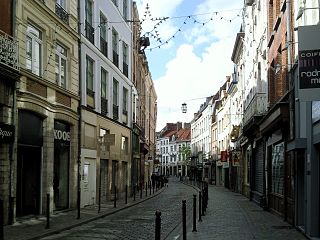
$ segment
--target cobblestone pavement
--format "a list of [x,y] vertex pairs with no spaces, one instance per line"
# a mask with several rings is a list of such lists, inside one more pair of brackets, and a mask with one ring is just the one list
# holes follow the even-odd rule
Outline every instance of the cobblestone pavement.
[[[197,232],[192,232],[192,223],[189,222],[187,230],[187,240],[206,240],[210,239],[215,240],[248,240],[252,239],[265,240],[300,240],[307,239],[305,236],[280,218],[267,211],[265,211],[247,198],[240,194],[232,192],[227,189],[210,185],[209,188],[209,196],[208,207],[204,217],[202,215],[202,222],[197,221]],[[178,228],[171,234],[170,239],[182,239],[180,226],[180,230]]]
[[123,239],[127,240],[148,239],[154,239],[155,233],[155,214],[156,210],[161,211],[161,239],[165,239],[170,234],[173,229],[181,223],[182,205],[182,200],[187,200],[188,212],[192,210],[191,206],[193,194],[198,192],[193,188],[180,182],[175,178],[170,178],[169,186],[160,194],[149,200],[130,208],[120,211],[116,213],[69,230],[42,239],[83,240],[94,239],[98,240],[103,239]]

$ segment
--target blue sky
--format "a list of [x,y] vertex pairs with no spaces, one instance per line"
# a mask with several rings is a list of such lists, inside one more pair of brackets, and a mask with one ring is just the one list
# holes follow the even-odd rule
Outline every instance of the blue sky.
[[[204,100],[205,102],[205,97],[215,94],[226,78],[233,70],[233,64],[231,61],[231,56],[237,32],[239,31],[241,23],[241,11],[243,4],[243,0],[138,0],[137,3],[139,10],[140,19],[142,19],[148,2],[151,15],[144,21],[142,34],[152,30],[157,22],[150,18],[170,17],[166,21],[158,25],[156,29],[163,43],[170,39],[167,43],[157,48],[162,44],[150,36],[151,44],[145,51],[147,55],[150,70],[157,94],[158,113],[157,124],[157,131],[161,130],[167,122],[190,122]],[[181,103],[187,103],[188,109],[187,113],[181,113]],[[154,30],[152,34],[156,34]]]

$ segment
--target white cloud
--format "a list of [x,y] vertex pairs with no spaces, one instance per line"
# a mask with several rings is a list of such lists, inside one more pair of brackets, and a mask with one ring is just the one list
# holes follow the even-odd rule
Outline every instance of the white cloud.
[[[224,82],[227,76],[232,72],[231,53],[230,45],[232,45],[232,41],[230,40],[212,43],[199,58],[195,53],[192,45],[183,44],[178,48],[176,56],[166,66],[166,72],[164,76],[155,80],[155,86],[158,97],[158,109],[157,130],[161,130],[167,122],[178,122],[176,121],[188,122],[192,120],[194,113],[198,111],[201,104],[205,101],[205,97],[211,96],[217,92],[219,88]],[[188,107],[188,111],[185,115],[181,113],[181,104],[186,101]]]
[[[157,102],[158,108],[157,131],[161,130],[167,122],[190,122],[195,112],[199,110],[201,104],[205,101],[205,97],[215,94],[225,81],[227,75],[230,75],[233,70],[233,66],[230,59],[236,34],[240,28],[241,18],[239,17],[230,22],[225,20],[235,18],[240,12],[233,9],[241,9],[244,2],[237,0],[201,0],[199,5],[194,6],[194,12],[186,12],[185,16],[193,14],[202,14],[195,17],[198,21],[203,22],[212,18],[213,20],[204,25],[194,23],[193,19],[188,19],[187,24],[183,25],[183,31],[176,37],[174,43],[172,40],[166,45],[162,46],[160,50],[152,51],[153,59],[161,58],[164,55],[174,57],[164,66],[159,66],[157,61],[149,62],[149,64],[161,69],[163,68],[163,75],[159,78],[154,80],[156,90],[158,98]],[[157,0],[159,1],[137,0],[141,20],[145,11],[146,3],[149,4],[152,17],[170,17],[175,16],[175,12],[178,6],[180,10],[184,7],[183,0]],[[175,22],[168,20],[158,28],[161,39],[165,40],[176,32],[181,25],[174,26]],[[146,21],[143,27],[144,31],[148,31],[154,26],[155,22],[150,21]],[[181,104],[186,101],[188,107],[188,111],[185,115],[181,111]],[[218,14],[203,14],[204,13],[213,13],[217,10]],[[154,43],[150,46],[155,46],[160,44]],[[180,18],[180,24],[184,20]],[[199,49],[204,51],[199,53]],[[197,47],[201,45],[201,49]]]

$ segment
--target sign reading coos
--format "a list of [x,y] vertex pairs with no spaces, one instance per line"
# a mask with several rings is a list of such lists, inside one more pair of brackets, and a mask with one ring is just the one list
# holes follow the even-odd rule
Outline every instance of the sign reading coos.
[[61,141],[70,142],[70,126],[67,124],[59,121],[55,121],[54,126],[54,139],[57,140]]
[[70,132],[68,132],[60,130],[54,129],[54,139],[66,141],[70,141]]

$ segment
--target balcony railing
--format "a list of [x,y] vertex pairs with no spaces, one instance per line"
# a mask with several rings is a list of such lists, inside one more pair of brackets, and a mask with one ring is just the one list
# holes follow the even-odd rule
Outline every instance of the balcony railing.
[[260,116],[264,115],[267,111],[267,97],[266,93],[257,93],[253,98],[247,107],[244,112],[243,122],[244,126],[253,116]]
[[113,118],[114,120],[118,120],[119,118],[119,106],[115,105],[113,105]]
[[127,78],[128,76],[128,64],[124,62],[123,63],[123,73]]
[[119,56],[117,52],[113,51],[113,62],[116,67],[120,66],[119,65]]
[[69,14],[66,12],[64,8],[57,3],[56,2],[55,9],[56,15],[64,22],[67,24],[69,24]]
[[101,98],[101,114],[103,115],[107,115],[108,111],[108,100],[104,98]]
[[85,33],[86,37],[90,42],[94,44],[94,29],[91,24],[87,21],[85,21]]
[[18,42],[12,37],[4,32],[0,30],[0,65],[3,65],[17,71],[19,71],[19,55],[18,48],[19,50]]
[[104,38],[102,37],[100,37],[100,50],[103,54],[104,56],[108,57],[108,44]]

